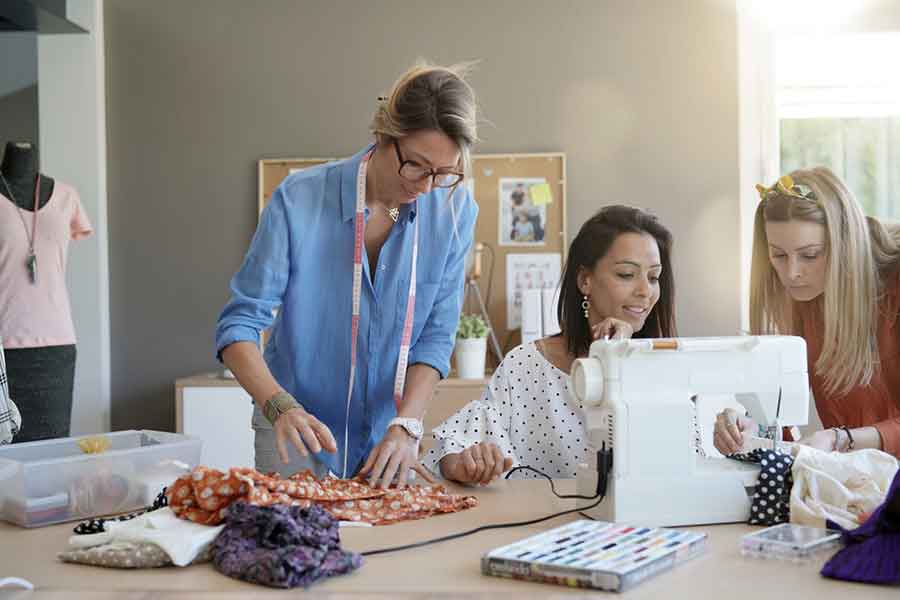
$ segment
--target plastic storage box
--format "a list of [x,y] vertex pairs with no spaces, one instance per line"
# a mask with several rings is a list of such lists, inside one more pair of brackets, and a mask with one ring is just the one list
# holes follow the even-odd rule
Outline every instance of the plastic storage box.
[[745,535],[741,539],[741,555],[749,557],[767,559],[775,559],[789,562],[804,563],[818,561],[822,562],[841,547],[841,532],[788,523],[784,523]]
[[202,441],[182,434],[144,430],[129,430],[103,434],[110,442],[109,450],[96,454],[84,454],[77,444],[80,436],[0,446],[0,518],[24,527],[33,527],[132,511],[149,505],[162,488],[200,461]]

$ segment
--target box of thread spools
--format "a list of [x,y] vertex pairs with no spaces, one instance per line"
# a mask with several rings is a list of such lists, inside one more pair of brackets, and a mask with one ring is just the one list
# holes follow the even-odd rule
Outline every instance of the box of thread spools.
[[202,443],[199,439],[179,434],[146,430],[128,430],[99,435],[62,438],[0,446],[0,518],[23,527],[36,527],[63,522],[124,513],[148,506],[162,489],[182,474],[196,466],[201,456]]

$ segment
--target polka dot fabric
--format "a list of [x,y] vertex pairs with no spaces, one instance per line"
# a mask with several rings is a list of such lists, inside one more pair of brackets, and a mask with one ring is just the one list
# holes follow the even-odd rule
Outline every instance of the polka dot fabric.
[[58,559],[67,562],[114,568],[133,569],[154,568],[172,566],[172,561],[168,554],[154,543],[138,543],[118,542],[114,544],[107,544],[84,549],[69,550],[59,554]]
[[732,458],[746,462],[758,463],[760,467],[760,473],[755,493],[751,501],[750,517],[747,523],[755,525],[772,525],[788,522],[790,518],[790,496],[793,485],[792,473],[793,457],[789,454],[770,449],[759,448],[749,453],[732,455]]
[[201,524],[216,525],[225,521],[227,507],[239,500],[254,506],[286,505],[307,508],[316,503],[337,519],[382,525],[425,518],[435,514],[456,512],[477,506],[476,497],[449,494],[442,486],[413,486],[384,489],[375,488],[362,479],[344,480],[331,477],[319,480],[309,471],[298,473],[287,479],[264,475],[251,468],[231,468],[228,473],[200,466],[175,481],[167,490],[168,505],[178,517]]
[[[495,442],[505,455],[513,458],[513,466],[528,465],[554,478],[575,478],[577,465],[586,460],[587,446],[582,406],[571,392],[569,376],[547,361],[532,342],[519,346],[506,355],[480,399],[470,403],[432,431],[436,444],[424,457],[423,464],[440,477],[439,460],[448,454],[457,453],[476,443]],[[511,478],[536,478],[534,473],[518,471]]]

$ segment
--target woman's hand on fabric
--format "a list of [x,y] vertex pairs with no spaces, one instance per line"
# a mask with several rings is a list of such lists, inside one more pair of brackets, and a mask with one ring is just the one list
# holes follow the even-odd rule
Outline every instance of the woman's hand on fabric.
[[757,425],[753,420],[740,414],[736,409],[728,408],[717,415],[714,430],[714,446],[721,453],[726,456],[739,452],[744,445],[744,435],[750,435],[757,430]]
[[332,453],[337,451],[336,441],[327,426],[300,406],[287,411],[278,417],[273,427],[276,437],[276,445],[280,458],[286,465],[289,461],[288,449],[287,444],[289,440],[301,456],[306,457],[311,453],[315,454],[323,450]]
[[486,485],[497,479],[505,472],[512,468],[513,462],[512,458],[505,456],[497,445],[492,442],[474,444],[460,453],[450,454],[442,458],[440,463],[442,472],[446,478],[462,483]]
[[835,450],[836,440],[836,434],[834,430],[828,429],[818,431],[807,437],[801,439],[798,443],[820,450],[828,452]]
[[593,340],[605,338],[612,340],[630,339],[634,332],[633,327],[626,322],[609,316],[591,327]]
[[375,486],[385,488],[389,487],[396,477],[397,487],[405,487],[410,477],[410,469],[418,474],[427,482],[433,484],[437,482],[429,470],[418,462],[418,440],[410,436],[401,426],[391,426],[381,441],[372,451],[358,474],[368,478]]

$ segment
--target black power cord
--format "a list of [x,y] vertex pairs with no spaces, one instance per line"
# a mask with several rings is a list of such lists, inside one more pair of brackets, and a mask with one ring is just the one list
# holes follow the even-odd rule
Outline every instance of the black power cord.
[[550,483],[551,490],[555,496],[561,499],[578,499],[597,500],[593,504],[555,513],[530,520],[498,524],[485,525],[461,532],[410,544],[361,552],[361,556],[371,556],[411,549],[464,537],[483,531],[532,525],[558,517],[591,509],[597,506],[604,500],[608,483],[608,475],[613,465],[613,449],[606,449],[605,441],[597,452],[597,466],[598,476],[596,492],[594,496],[571,495],[561,495],[556,492],[551,478],[545,474],[531,467],[518,467],[512,470],[507,474],[506,478],[517,470],[530,470],[546,478]]

